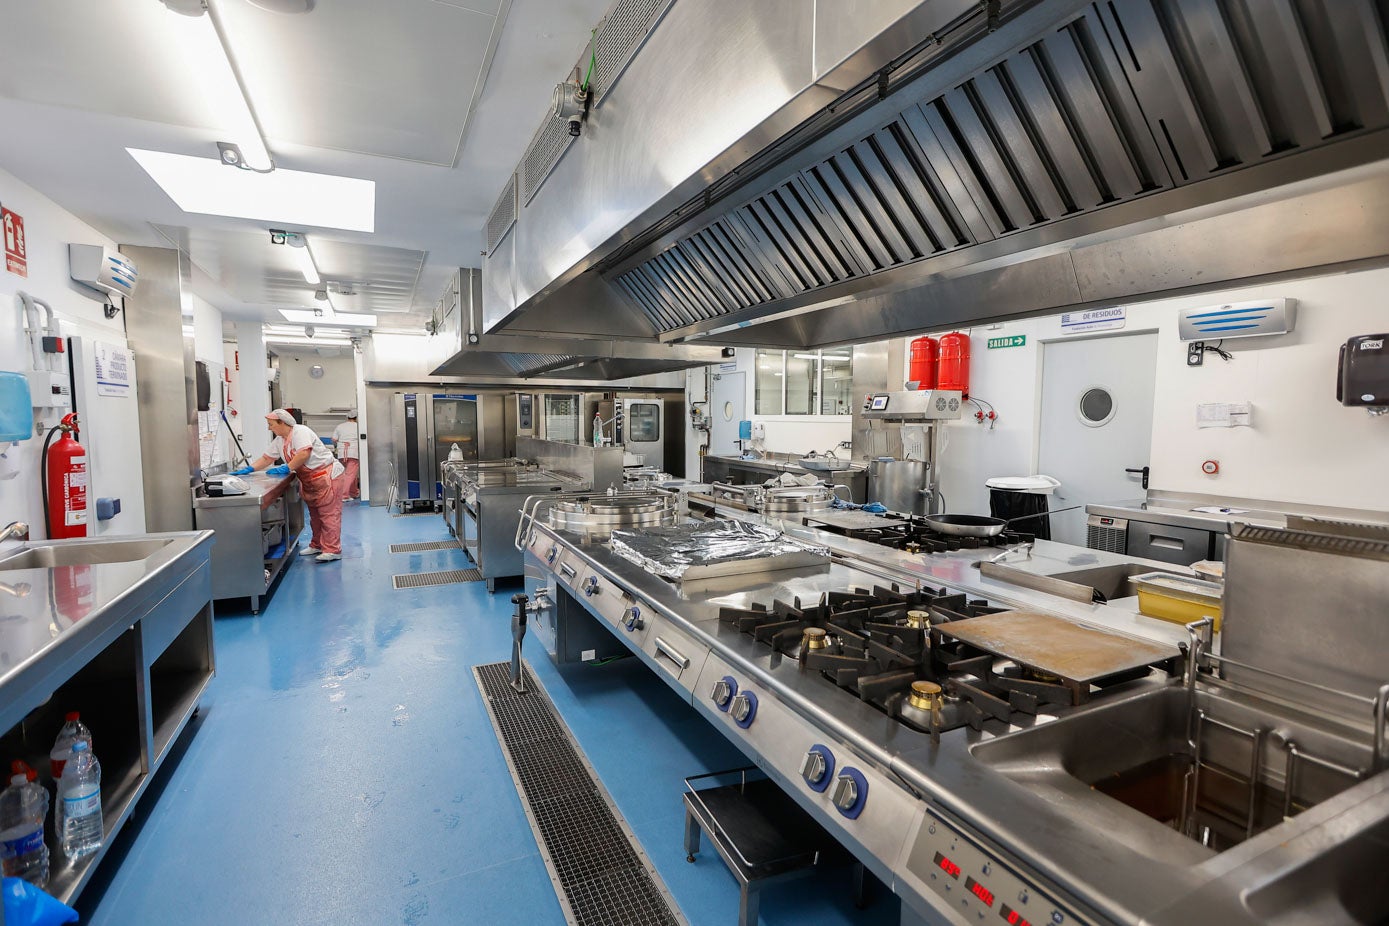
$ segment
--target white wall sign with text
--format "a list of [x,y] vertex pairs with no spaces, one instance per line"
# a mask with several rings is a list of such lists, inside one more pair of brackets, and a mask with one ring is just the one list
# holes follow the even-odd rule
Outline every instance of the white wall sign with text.
[[1122,307],[1114,308],[1097,309],[1065,314],[1061,315],[1061,329],[1063,334],[1071,334],[1091,331],[1117,329],[1125,328],[1126,320],[1126,309]]

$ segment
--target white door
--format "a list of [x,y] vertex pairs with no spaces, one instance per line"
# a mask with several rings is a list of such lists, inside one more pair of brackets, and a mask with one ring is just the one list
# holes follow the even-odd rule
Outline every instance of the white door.
[[[136,372],[128,351],[121,347],[91,338],[75,336],[69,339],[75,378],[74,396],[79,417],[80,441],[88,452],[88,536],[144,534],[146,529],[144,491],[142,476]],[[97,499],[103,497],[119,498],[122,512],[107,521],[97,519]],[[98,362],[105,366],[117,362],[125,374],[98,372]]]
[[[1139,499],[1144,497],[1142,472],[1126,472],[1148,467],[1152,428],[1157,333],[1140,334],[1043,343],[1038,470],[1062,482],[1051,503],[1051,508]],[[1085,515],[1084,509],[1051,516],[1053,540],[1085,546]]]
[[746,401],[745,372],[713,374],[709,413],[711,421],[711,428],[709,453],[715,455],[733,455],[738,453],[738,427],[745,414]]

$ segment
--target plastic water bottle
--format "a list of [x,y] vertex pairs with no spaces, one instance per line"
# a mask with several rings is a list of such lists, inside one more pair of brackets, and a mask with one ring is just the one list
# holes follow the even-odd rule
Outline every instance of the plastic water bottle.
[[104,832],[100,790],[101,772],[100,765],[86,741],[79,740],[73,744],[59,787],[59,795],[61,802],[61,845],[63,853],[68,859],[76,859],[96,852],[102,845]]
[[45,825],[49,804],[48,792],[36,781],[36,773],[21,761],[15,761],[12,766],[15,772],[11,777],[9,787],[0,793],[0,863],[4,876],[21,878],[41,888],[48,882],[50,855],[45,839]]
[[600,414],[596,414],[593,423],[593,446],[598,447],[603,447],[603,424]]
[[64,769],[64,765],[70,755],[72,744],[80,740],[87,742],[89,750],[94,748],[92,733],[80,720],[80,712],[73,711],[65,714],[65,722],[58,735],[53,748],[50,753],[50,771],[56,787],[60,787],[59,783]]

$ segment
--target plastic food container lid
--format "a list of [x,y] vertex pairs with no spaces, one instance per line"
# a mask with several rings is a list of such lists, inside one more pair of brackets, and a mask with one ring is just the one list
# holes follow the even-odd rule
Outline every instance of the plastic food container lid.
[[985,484],[987,488],[1023,492],[1034,494],[1051,494],[1060,486],[1060,482],[1053,477],[1045,475],[1034,475],[1032,476],[1014,476],[994,477],[987,480]]
[[1154,572],[1133,577],[1132,581],[1138,588],[1162,594],[1189,599],[1220,603],[1223,593],[1223,586],[1218,583],[1159,572]]

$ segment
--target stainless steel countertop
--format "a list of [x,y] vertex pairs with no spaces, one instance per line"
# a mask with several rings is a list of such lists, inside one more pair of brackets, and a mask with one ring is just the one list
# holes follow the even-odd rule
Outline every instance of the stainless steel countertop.
[[[1151,489],[1145,499],[1125,500],[1085,506],[1088,514],[1198,529],[1223,532],[1230,522],[1236,521],[1271,527],[1285,527],[1290,516],[1300,516],[1342,521],[1363,521],[1377,523],[1389,523],[1389,512],[1350,509]],[[1236,509],[1230,512],[1205,512],[1193,510],[1199,507],[1216,507]]]
[[260,507],[282,494],[291,481],[296,478],[293,474],[282,476],[271,476],[263,471],[238,477],[248,483],[249,488],[246,494],[216,497],[197,495],[194,499],[194,508],[208,508],[253,505]]
[[[42,671],[42,665],[62,657],[67,650],[77,650],[129,616],[132,608],[143,601],[143,591],[151,588],[185,556],[199,546],[212,544],[214,531],[206,530],[61,541],[39,541],[6,548],[0,559],[0,694],[27,673]],[[56,547],[107,546],[113,543],[150,541],[168,540],[163,547],[146,558],[135,561],[4,570],[4,560],[25,551]]]
[[793,455],[768,452],[764,457],[749,460],[737,455],[707,454],[706,458],[754,469],[759,469],[771,472],[790,472],[798,474],[808,473],[828,478],[845,474],[864,473],[868,467],[860,461],[850,461],[852,468],[832,473],[820,473],[802,468],[797,461],[805,455]]

